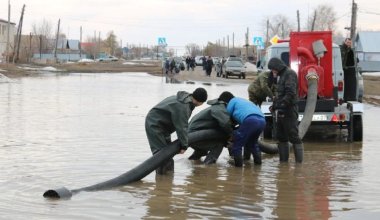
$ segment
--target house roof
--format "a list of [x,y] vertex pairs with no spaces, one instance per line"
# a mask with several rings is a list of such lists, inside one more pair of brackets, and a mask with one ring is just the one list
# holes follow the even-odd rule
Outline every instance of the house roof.
[[356,40],[358,42],[358,46],[357,50],[359,51],[368,52],[380,52],[380,46],[379,42],[380,36],[380,31],[360,31],[362,32],[358,32]]
[[[9,20],[5,20],[0,18],[0,23],[6,23],[7,25],[8,21]],[[11,25],[16,25],[16,23],[10,22]]]

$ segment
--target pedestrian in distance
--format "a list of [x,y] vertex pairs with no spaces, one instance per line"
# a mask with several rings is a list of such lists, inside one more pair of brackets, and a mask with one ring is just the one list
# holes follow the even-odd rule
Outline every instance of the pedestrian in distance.
[[277,117],[277,137],[279,141],[278,145],[280,162],[288,162],[289,154],[289,141],[292,143],[294,152],[295,160],[298,164],[303,162],[304,147],[298,132],[298,83],[297,74],[284,63],[281,59],[274,57],[269,60],[268,67],[272,72],[280,77],[277,86],[277,96],[274,100],[273,105],[269,108],[273,112],[274,110]]
[[242,149],[245,146],[249,147],[252,153],[254,159],[254,163],[258,165],[262,164],[261,155],[261,151],[258,144],[258,139],[260,135],[264,129],[266,124],[264,116],[259,107],[250,101],[243,98],[238,97],[234,97],[232,93],[225,91],[220,95],[219,99],[227,103],[227,111],[232,119],[234,121],[240,126],[233,131],[232,142],[233,142],[231,152],[234,159],[234,165],[237,167],[242,167],[243,163]]
[[211,100],[206,103],[211,105],[207,108],[201,111],[192,118],[189,124],[189,132],[191,132],[208,129],[215,129],[224,134],[225,138],[217,140],[210,142],[203,142],[192,145],[189,146],[194,149],[194,153],[189,157],[189,160],[198,160],[202,158],[200,157],[207,156],[203,162],[205,164],[211,164],[216,162],[220,155],[223,149],[226,145],[232,134],[233,129],[229,114],[226,109],[227,103],[225,102],[219,97],[218,99]]
[[212,69],[214,65],[213,61],[211,57],[212,56],[209,56],[206,62],[206,76],[210,77],[211,75]]
[[[194,108],[203,104],[207,99],[207,91],[203,88],[197,88],[191,93],[184,91],[180,91],[175,95],[166,98],[160,102],[149,111],[146,117],[145,124],[145,128],[152,154],[155,154],[167,146],[171,143],[171,133],[176,132],[180,145],[180,153],[183,154],[188,147],[188,121]],[[174,171],[174,162],[172,158],[156,169],[156,174],[164,174],[168,171]]]

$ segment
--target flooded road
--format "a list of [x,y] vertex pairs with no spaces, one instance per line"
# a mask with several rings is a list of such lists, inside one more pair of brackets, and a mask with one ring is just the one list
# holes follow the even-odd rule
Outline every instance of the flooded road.
[[[191,91],[200,86],[206,88],[210,98],[217,98],[222,91],[228,90],[238,96],[247,98],[247,84],[236,84],[168,83],[165,79],[140,73],[116,74],[77,74],[64,75],[44,74],[39,77],[20,78],[13,83],[0,83],[0,219],[172,219],[360,219],[380,219],[380,182],[377,175],[380,171],[378,163],[380,156],[378,145],[380,141],[377,118],[380,113],[380,107],[365,105],[363,143],[347,143],[343,141],[345,135],[338,132],[331,135],[319,132],[308,134],[305,140],[305,156],[303,165],[296,165],[292,153],[288,164],[279,164],[278,156],[264,155],[262,166],[254,166],[252,160],[246,163],[243,169],[228,165],[229,156],[225,149],[216,165],[206,166],[186,159],[192,154],[191,148],[183,155],[175,156],[175,171],[173,175],[157,176],[153,173],[138,182],[113,190],[93,192],[82,192],[67,200],[49,200],[42,197],[44,190],[65,186],[70,189],[80,188],[115,177],[135,167],[151,155],[144,128],[145,116],[151,107],[166,97],[174,94],[179,90]],[[206,107],[196,108],[193,114]]]

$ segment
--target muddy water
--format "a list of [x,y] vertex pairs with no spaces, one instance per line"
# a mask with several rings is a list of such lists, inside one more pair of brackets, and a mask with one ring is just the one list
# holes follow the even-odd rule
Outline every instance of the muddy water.
[[73,74],[62,76],[47,74],[31,78],[21,78],[12,83],[0,83],[0,219],[200,219],[360,219],[380,219],[379,166],[380,152],[377,147],[380,142],[377,118],[380,113],[380,108],[369,105],[365,106],[363,143],[344,143],[345,133],[317,130],[307,135],[305,142],[305,163],[295,166],[293,156],[288,164],[279,164],[277,157],[265,155],[262,166],[254,166],[252,161],[246,163],[243,169],[229,165],[228,153],[224,151],[217,164],[206,167],[202,164],[186,160],[193,150],[175,157],[175,174],[166,176],[157,176],[153,173],[138,182],[113,190],[94,192],[82,192],[68,200],[47,200],[42,197],[44,190],[65,186],[72,189],[89,185],[112,178],[132,168],[151,155],[144,131],[144,118],[149,109],[159,101],[179,90],[193,91],[196,87],[203,86],[208,90],[211,98],[216,98],[223,90],[229,90],[239,96],[246,97],[246,85],[237,84],[211,85],[178,83],[169,83],[164,79],[143,74]]

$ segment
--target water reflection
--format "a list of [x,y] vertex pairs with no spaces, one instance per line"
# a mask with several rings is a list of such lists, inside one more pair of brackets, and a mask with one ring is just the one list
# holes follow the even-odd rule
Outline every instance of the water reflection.
[[[222,91],[228,90],[239,96],[247,98],[247,84],[204,84],[200,82],[186,83],[168,83],[162,78],[139,73],[123,74],[74,74],[20,78],[17,83],[0,84],[0,168],[2,172],[0,179],[0,197],[1,218],[10,219],[55,219],[141,219],[163,218],[190,219],[304,219],[377,219],[380,208],[379,182],[377,175],[380,171],[378,164],[380,138],[377,131],[378,123],[375,119],[380,113],[380,108],[366,104],[364,119],[364,143],[346,143],[345,132],[320,130],[309,132],[305,138],[305,162],[297,167],[292,156],[288,164],[279,164],[277,156],[263,155],[263,166],[255,166],[251,159],[242,170],[228,164],[228,153],[225,149],[215,165],[207,166],[186,160],[192,150],[175,157],[175,171],[173,175],[156,177],[154,172],[141,181],[118,189],[97,192],[81,193],[66,201],[47,201],[41,195],[46,189],[66,186],[72,189],[90,185],[112,178],[125,172],[139,164],[151,155],[144,131],[144,117],[150,108],[165,97],[175,94],[179,90],[193,91],[196,87],[205,86],[211,99],[218,97]],[[195,110],[193,114],[208,106],[205,105]]]

